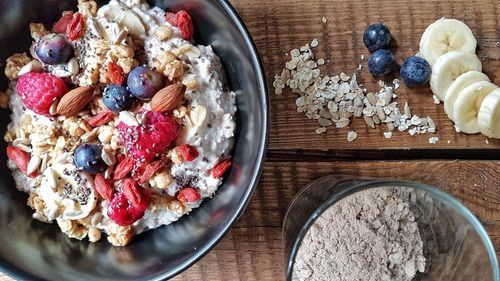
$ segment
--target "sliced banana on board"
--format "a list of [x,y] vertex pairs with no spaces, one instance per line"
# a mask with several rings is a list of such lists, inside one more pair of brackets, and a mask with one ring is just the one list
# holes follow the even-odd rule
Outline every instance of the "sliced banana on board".
[[466,72],[473,70],[478,71],[482,71],[482,65],[477,55],[458,51],[451,51],[441,56],[437,61],[432,68],[432,72],[430,81],[430,85],[433,92],[441,101],[444,101],[447,90],[457,77]]
[[97,196],[94,189],[92,177],[88,174],[78,171],[77,167],[72,163],[55,163],[43,172],[39,195],[43,200],[50,214],[47,217],[51,220],[59,217],[64,219],[75,220],[85,218],[95,207],[97,203]]
[[459,51],[472,54],[475,54],[477,42],[470,28],[464,23],[458,20],[442,18],[433,23],[427,27],[423,34],[419,45],[420,49],[420,52],[432,67],[436,63],[439,57],[451,51]]
[[470,134],[479,133],[480,131],[478,120],[478,116],[481,104],[486,96],[494,90],[499,88],[495,85],[486,81],[479,81],[481,82],[476,82],[466,87],[457,95],[456,100],[453,106],[453,120],[460,131]]
[[452,83],[446,92],[444,100],[444,108],[447,115],[449,119],[453,119],[453,106],[460,91],[461,91],[466,87],[470,85],[475,82],[485,81],[490,82],[488,76],[481,72],[477,71],[468,71],[457,77],[455,81]]
[[488,94],[483,100],[480,106],[478,116],[478,125],[481,132],[484,135],[491,138],[500,138],[500,89],[498,88]]

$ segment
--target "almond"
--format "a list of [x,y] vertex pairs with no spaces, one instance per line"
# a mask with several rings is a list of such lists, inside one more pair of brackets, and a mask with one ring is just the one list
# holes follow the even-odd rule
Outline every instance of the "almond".
[[91,86],[85,86],[83,87],[79,87],[70,91],[63,96],[59,102],[57,106],[57,113],[64,116],[69,117],[74,115],[83,109],[93,98],[93,94],[94,88]]
[[182,84],[172,84],[162,89],[156,93],[151,102],[151,107],[153,111],[160,112],[165,112],[170,111],[178,107],[184,96],[186,90],[186,86]]

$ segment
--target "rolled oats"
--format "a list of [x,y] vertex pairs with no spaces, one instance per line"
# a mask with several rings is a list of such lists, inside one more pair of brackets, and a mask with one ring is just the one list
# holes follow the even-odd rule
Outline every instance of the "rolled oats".
[[357,137],[357,133],[354,131],[349,131],[347,134],[347,141],[350,142],[354,141]]

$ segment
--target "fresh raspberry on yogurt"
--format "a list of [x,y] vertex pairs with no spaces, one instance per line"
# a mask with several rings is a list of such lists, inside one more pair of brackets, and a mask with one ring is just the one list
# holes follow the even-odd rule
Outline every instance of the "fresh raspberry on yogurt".
[[18,93],[25,106],[29,109],[38,114],[49,116],[49,110],[52,103],[60,97],[64,95],[68,90],[64,82],[61,78],[55,76],[47,73],[42,73],[30,72],[19,77],[17,88]]
[[170,146],[172,142],[176,139],[179,126],[175,119],[170,116],[166,116],[161,113],[148,111],[145,116],[143,124],[138,126],[130,126],[121,121],[117,127],[121,142],[125,146],[127,153],[139,161],[144,162],[150,162],[155,158],[165,153],[166,148]]

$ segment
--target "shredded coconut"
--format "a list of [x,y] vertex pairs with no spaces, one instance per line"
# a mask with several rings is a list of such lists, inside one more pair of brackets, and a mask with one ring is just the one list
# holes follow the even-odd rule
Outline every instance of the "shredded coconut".
[[425,258],[423,254],[423,244],[414,215],[410,209],[408,202],[404,201],[394,188],[378,188],[359,192],[343,199],[325,211],[315,222],[305,236],[297,255],[294,271],[294,279],[313,281],[334,280],[351,281],[376,281],[385,280],[404,281],[413,279],[417,271],[424,272],[425,268]]

